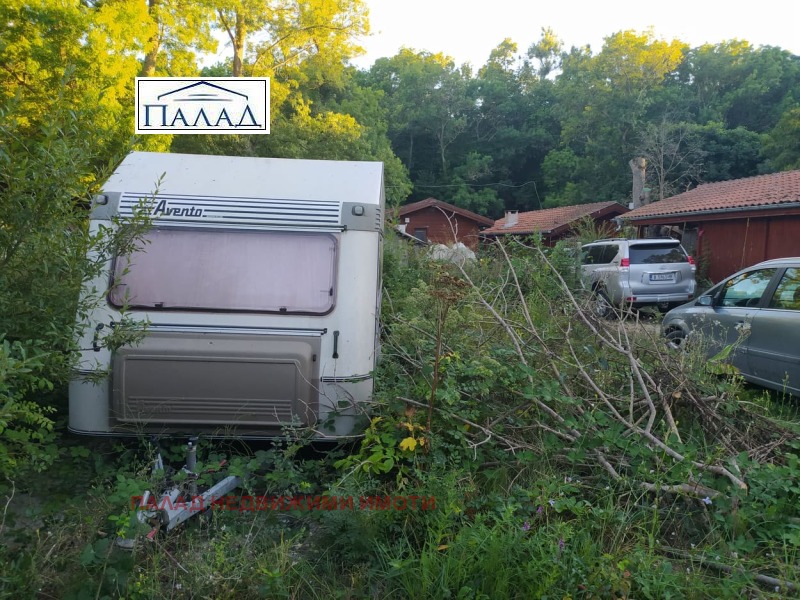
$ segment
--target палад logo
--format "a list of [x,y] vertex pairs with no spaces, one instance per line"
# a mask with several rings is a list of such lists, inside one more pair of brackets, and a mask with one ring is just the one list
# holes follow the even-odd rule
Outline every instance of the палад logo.
[[207,78],[136,78],[136,134],[195,134],[229,133],[269,134],[269,78],[228,78],[211,77]]

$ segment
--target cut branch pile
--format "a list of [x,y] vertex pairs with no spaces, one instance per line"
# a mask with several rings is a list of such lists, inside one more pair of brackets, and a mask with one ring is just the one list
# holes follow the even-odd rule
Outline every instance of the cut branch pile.
[[[481,279],[470,264],[453,266],[470,287],[469,297],[494,320],[503,338],[507,339],[527,379],[524,390],[508,390],[481,422],[463,417],[445,406],[423,403],[411,398],[401,398],[409,405],[436,410],[468,426],[475,448],[490,441],[512,452],[539,449],[533,429],[563,441],[562,457],[580,448],[583,458],[615,480],[629,480],[642,489],[710,499],[729,492],[729,486],[747,491],[748,485],[736,458],[743,452],[758,461],[770,459],[789,434],[765,417],[748,411],[736,404],[737,419],[731,418],[719,408],[737,402],[722,385],[712,394],[692,380],[703,368],[697,364],[700,355],[683,355],[667,347],[652,323],[647,328],[634,319],[605,320],[597,318],[582,297],[574,292],[546,252],[539,247],[514,241],[547,275],[546,280],[557,288],[557,294],[530,287],[505,243],[495,243],[504,273],[499,277]],[[558,394],[538,394],[543,378],[557,383]],[[632,454],[649,463],[649,469],[634,468]],[[549,318],[542,319],[540,307],[549,306]],[[510,405],[507,397],[520,396],[524,401]],[[691,423],[681,427],[676,410]],[[697,437],[702,431],[703,444],[692,443]],[[525,414],[524,421],[505,417]],[[547,304],[556,295],[559,305]],[[652,480],[641,473],[651,472]]]

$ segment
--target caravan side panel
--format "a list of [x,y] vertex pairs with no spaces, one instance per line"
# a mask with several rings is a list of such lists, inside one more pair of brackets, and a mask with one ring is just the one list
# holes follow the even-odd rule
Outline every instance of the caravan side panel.
[[319,337],[245,335],[156,331],[149,334],[139,346],[120,349],[115,355],[112,415],[119,423],[140,424],[168,424],[184,426],[198,425],[216,427],[242,426],[253,427],[273,427],[294,422],[298,425],[314,425],[317,413]]

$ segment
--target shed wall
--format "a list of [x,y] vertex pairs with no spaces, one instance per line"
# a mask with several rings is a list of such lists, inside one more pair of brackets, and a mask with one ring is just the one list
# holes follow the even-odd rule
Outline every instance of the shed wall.
[[[784,214],[767,217],[745,216],[741,218],[679,222],[672,224],[688,229],[697,227],[698,231],[698,260],[707,262],[707,276],[715,283],[741,269],[768,259],[796,256],[800,256],[800,214]],[[640,225],[640,234],[645,229]]]
[[457,241],[461,242],[473,250],[477,249],[480,226],[476,222],[454,213],[447,213],[435,207],[428,207],[404,216],[401,220],[408,218],[406,233],[415,235],[415,229],[427,229],[427,240],[432,243],[451,245]]

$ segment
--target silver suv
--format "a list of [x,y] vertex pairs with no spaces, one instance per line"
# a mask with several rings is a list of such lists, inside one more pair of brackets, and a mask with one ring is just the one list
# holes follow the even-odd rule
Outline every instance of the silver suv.
[[665,311],[685,303],[694,297],[696,285],[695,277],[696,265],[677,240],[666,238],[653,239],[604,239],[582,246],[581,265],[581,278],[584,286],[593,292],[596,313],[600,316],[611,316],[614,307],[628,307],[657,306],[660,310]]

